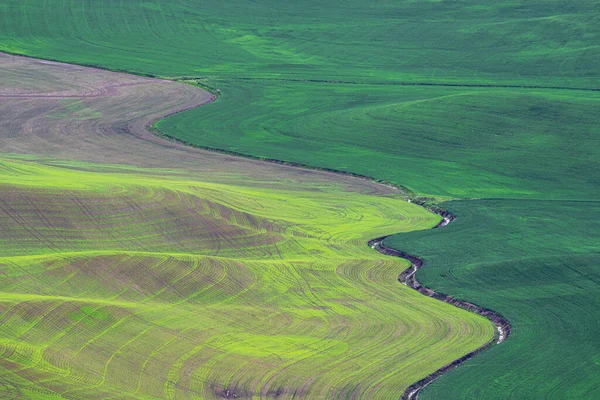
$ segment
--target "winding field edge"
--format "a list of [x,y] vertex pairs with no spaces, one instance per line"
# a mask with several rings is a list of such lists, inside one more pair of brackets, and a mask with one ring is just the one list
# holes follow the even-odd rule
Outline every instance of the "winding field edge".
[[[398,278],[399,282],[417,291],[421,294],[452,305],[458,308],[478,314],[490,320],[495,328],[494,338],[473,351],[440,368],[431,374],[409,386],[401,396],[399,400],[417,400],[421,390],[448,372],[487,349],[503,342],[511,334],[511,327],[509,322],[499,314],[491,310],[481,307],[469,302],[463,301],[422,286],[416,278],[416,272],[424,266],[424,262],[420,257],[408,254],[408,253],[387,247],[382,243],[390,235],[369,240],[368,246],[385,255],[399,257],[409,261],[412,265],[403,271]],[[450,213],[439,209],[432,209],[424,205],[419,204],[444,217],[442,221],[431,229],[436,229],[447,225],[457,218]]]

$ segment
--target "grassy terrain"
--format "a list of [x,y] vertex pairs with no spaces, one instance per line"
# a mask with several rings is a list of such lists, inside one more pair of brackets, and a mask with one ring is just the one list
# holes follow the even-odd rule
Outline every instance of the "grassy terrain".
[[397,275],[408,266],[404,260],[383,256],[366,246],[367,240],[387,233],[432,227],[440,217],[406,201],[400,191],[356,178],[265,163],[196,150],[157,139],[144,128],[159,115],[208,100],[209,94],[192,86],[108,72],[0,55],[0,117],[2,124],[0,167],[0,386],[0,398],[93,399],[284,398],[397,398],[409,384],[491,339],[494,327],[484,318],[422,296],[397,282]]
[[[459,225],[417,237],[401,235],[389,243],[424,256],[427,264],[418,277],[433,288],[504,312],[516,329],[509,341],[428,387],[422,398],[454,397],[529,398],[574,396],[593,397],[599,349],[586,344],[592,332],[586,322],[599,318],[593,303],[580,304],[585,313],[573,312],[579,277],[558,275],[563,257],[573,258],[583,275],[594,275],[598,230],[593,224],[592,202],[565,202],[598,199],[598,102],[599,22],[595,2],[556,0],[542,2],[511,0],[483,4],[477,1],[315,2],[294,3],[250,2],[66,1],[10,0],[0,5],[0,49],[30,55],[169,77],[196,77],[221,90],[222,97],[213,105],[174,116],[157,124],[164,133],[198,145],[365,174],[406,186],[420,194],[448,198],[500,198],[492,208],[473,202],[449,204],[459,213]],[[529,217],[546,208],[542,223]],[[448,279],[445,268],[468,282]],[[109,153],[88,152],[99,161]],[[546,257],[539,252],[545,249],[561,257]],[[557,306],[546,313],[546,299]],[[566,222],[571,240],[563,241]],[[529,272],[527,281],[519,274],[525,267]],[[566,356],[564,345],[571,345],[571,356]],[[568,334],[577,339],[565,344]],[[526,89],[505,86],[530,86]]]
[[452,293],[499,312],[511,321],[512,333],[505,343],[477,356],[466,365],[443,377],[425,389],[419,398],[509,398],[591,399],[600,397],[600,357],[596,332],[599,328],[598,310],[600,306],[600,234],[597,224],[600,214],[600,203],[593,201],[539,201],[482,200],[449,202],[442,205],[459,216],[456,221],[445,229],[404,234],[388,239],[385,243],[423,257],[427,265],[418,273],[422,284],[434,286],[442,293]]
[[[346,85],[294,83],[279,85],[242,81],[222,86],[224,95],[216,104],[159,122],[160,129],[184,140],[206,146],[360,173],[406,186],[420,194],[444,197],[488,197],[496,200],[451,202],[443,205],[457,214],[458,220],[444,229],[401,235],[386,240],[386,245],[423,257],[426,265],[417,275],[423,285],[497,311],[511,322],[513,330],[509,340],[427,387],[419,397],[424,399],[539,398],[598,398],[600,387],[600,350],[595,346],[597,329],[600,265],[599,197],[600,182],[597,109],[600,102],[599,92],[584,91],[483,88],[413,87],[381,85]],[[308,90],[300,97],[299,86]],[[204,125],[194,125],[202,117]]]

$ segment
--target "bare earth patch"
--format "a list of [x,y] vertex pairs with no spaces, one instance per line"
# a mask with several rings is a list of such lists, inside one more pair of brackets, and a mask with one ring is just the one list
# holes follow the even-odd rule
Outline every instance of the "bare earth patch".
[[[146,168],[170,168],[203,174],[203,179],[211,179],[211,174],[217,174],[220,181],[227,175],[265,177],[264,183],[286,179],[318,181],[328,180],[351,186],[357,190],[378,193],[399,193],[396,189],[335,174],[255,161],[187,147],[154,136],[146,129],[151,122],[173,113],[210,103],[214,96],[207,91],[190,85],[164,80],[153,79],[80,66],[44,61],[0,53],[0,100],[3,130],[0,142],[3,153],[35,154],[51,159],[79,160],[94,163],[123,164]],[[76,110],[69,115],[69,106],[75,101],[80,101],[84,107],[95,112],[98,117],[81,118]],[[62,118],[52,118],[58,114]]]

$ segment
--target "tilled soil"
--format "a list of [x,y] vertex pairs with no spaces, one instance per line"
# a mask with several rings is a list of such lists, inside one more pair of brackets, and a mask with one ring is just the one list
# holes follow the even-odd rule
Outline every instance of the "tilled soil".
[[195,175],[202,172],[203,179],[223,182],[228,177],[266,177],[263,184],[270,186],[269,182],[285,180],[336,182],[358,191],[378,193],[399,193],[397,189],[350,177],[322,171],[308,170],[286,165],[277,165],[193,148],[157,137],[148,131],[149,125],[165,116],[207,104],[214,100],[213,94],[196,86],[170,81],[143,77],[92,68],[39,60],[0,53],[0,112],[3,128],[0,137],[0,147],[4,153],[38,155],[48,159],[76,160],[104,164],[125,164],[143,168],[177,169]]

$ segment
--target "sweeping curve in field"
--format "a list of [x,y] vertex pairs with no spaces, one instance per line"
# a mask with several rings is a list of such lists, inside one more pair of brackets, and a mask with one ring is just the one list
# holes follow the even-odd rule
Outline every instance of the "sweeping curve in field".
[[[496,344],[500,344],[510,336],[511,328],[510,323],[503,317],[494,311],[480,307],[474,304],[446,295],[437,292],[420,284],[416,277],[416,272],[424,266],[424,261],[419,257],[385,246],[383,242],[389,236],[385,236],[369,241],[369,246],[381,253],[389,256],[398,257],[408,260],[411,264],[409,268],[405,269],[398,278],[401,283],[415,290],[423,295],[451,304],[459,308],[473,312],[486,318],[494,324],[496,330],[494,338],[482,346],[467,354],[442,367],[433,373],[409,386],[404,392],[401,397],[402,400],[406,400],[417,399],[420,391],[442,376],[478,354]],[[443,218],[434,228],[440,228],[448,225],[456,219],[451,213],[437,209],[436,210]]]
[[[434,226],[440,217],[406,201],[399,190],[352,177],[271,164],[188,148],[150,135],[145,126],[163,115],[211,100],[211,94],[192,86],[93,69],[0,55],[1,94],[32,94],[36,96],[1,98],[0,109],[4,125],[0,163],[0,265],[3,275],[0,297],[0,376],[8,395],[50,398],[122,398],[159,399],[241,397],[385,398],[398,396],[408,385],[490,339],[494,331],[487,320],[423,296],[398,284],[396,277],[407,266],[405,261],[382,256],[363,244],[373,236]],[[44,96],[59,92],[74,95],[97,92],[116,83],[121,85],[105,96],[66,98]]]

